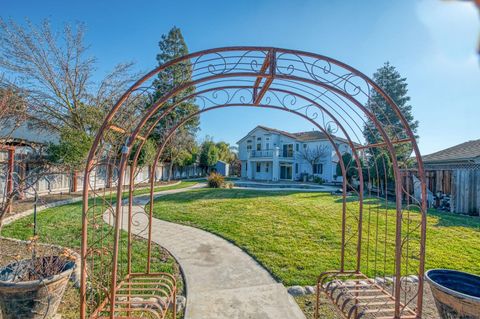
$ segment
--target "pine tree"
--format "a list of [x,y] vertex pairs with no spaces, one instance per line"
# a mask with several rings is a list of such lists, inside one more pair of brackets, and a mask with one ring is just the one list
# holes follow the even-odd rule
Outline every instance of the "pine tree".
[[[178,102],[174,109],[157,124],[152,136],[156,140],[159,145],[162,142],[172,126],[199,110],[194,97],[186,98],[195,92],[195,87],[192,86],[179,92],[163,104],[158,114],[171,107]],[[170,163],[169,176],[169,180],[171,178],[174,164],[178,163],[180,155],[185,156],[185,154],[191,150],[191,141],[195,139],[195,135],[199,128],[199,117],[195,116],[180,127],[170,140],[162,156],[162,161]],[[185,60],[169,67],[160,72],[157,79],[153,83],[156,89],[153,100],[158,100],[179,86],[192,80],[192,67],[189,60]],[[159,45],[160,51],[156,58],[159,65],[162,65],[172,60],[188,54],[188,49],[180,29],[174,26],[167,35],[162,35]],[[150,120],[154,121],[156,117]]]
[[[373,76],[373,80],[389,95],[398,106],[414,134],[416,134],[418,126],[418,121],[414,120],[412,113],[412,107],[409,103],[410,99],[407,86],[406,78],[402,78],[400,74],[393,66],[386,62],[383,66],[376,71]],[[390,140],[408,138],[398,116],[390,105],[381,94],[373,90],[370,98],[366,106],[375,116],[385,130]],[[367,143],[372,144],[378,143],[384,140],[379,131],[369,118],[363,127],[363,134]],[[412,152],[411,145],[404,144],[396,146],[397,156],[399,159],[404,160],[408,158]],[[375,150],[371,150],[372,155],[378,155],[379,151]]]
[[[155,99],[156,100],[167,94],[177,87],[192,80],[192,67],[189,60],[185,60],[167,68],[158,74],[158,78],[153,82],[156,88]],[[180,29],[174,26],[167,35],[162,35],[159,45],[160,51],[156,58],[160,66],[174,59],[189,54],[188,49]],[[188,98],[177,106],[168,116],[161,120],[157,127],[161,131],[191,114],[198,111],[198,105],[195,104],[195,98]],[[195,87],[192,86],[178,93],[163,105],[162,109],[166,109],[170,107],[178,101],[183,99],[195,92]],[[185,124],[182,129],[187,130],[192,136],[197,132],[199,125],[199,117],[194,117]]]

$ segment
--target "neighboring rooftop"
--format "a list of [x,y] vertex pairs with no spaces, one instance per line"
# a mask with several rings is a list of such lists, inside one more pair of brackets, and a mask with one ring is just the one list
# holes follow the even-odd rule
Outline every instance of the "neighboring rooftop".
[[422,157],[424,163],[435,163],[450,162],[469,161],[480,160],[480,139],[474,140],[465,142],[451,147]]
[[7,141],[12,144],[47,144],[51,142],[56,143],[60,137],[56,134],[50,133],[39,128],[34,126],[27,122],[23,123],[12,131],[12,128],[5,127],[0,129],[0,140]]

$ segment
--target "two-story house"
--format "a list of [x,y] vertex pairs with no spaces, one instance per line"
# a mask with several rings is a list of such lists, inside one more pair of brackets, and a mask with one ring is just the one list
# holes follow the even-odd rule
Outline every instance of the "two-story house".
[[[326,182],[341,181],[341,177],[336,178],[336,167],[339,159],[330,141],[325,134],[319,131],[312,131],[291,133],[263,126],[257,126],[238,142],[239,158],[241,162],[241,177],[250,179],[275,181],[282,180],[299,180],[305,175],[322,177]],[[345,139],[333,136],[333,138],[341,153],[352,152]]]

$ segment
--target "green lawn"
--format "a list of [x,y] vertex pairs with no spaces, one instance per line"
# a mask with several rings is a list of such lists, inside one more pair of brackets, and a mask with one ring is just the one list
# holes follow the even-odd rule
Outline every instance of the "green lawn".
[[[323,271],[338,268],[339,260],[341,217],[341,199],[325,193],[299,192],[272,192],[266,191],[215,189],[199,189],[193,191],[165,196],[157,199],[155,203],[155,216],[162,219],[198,227],[219,235],[233,242],[246,251],[261,263],[276,277],[286,285],[303,284],[313,284],[318,274]],[[466,216],[431,211],[428,218],[427,253],[427,268],[453,268],[480,274],[480,219]],[[383,250],[387,250],[386,273],[392,272],[394,245],[394,226],[395,210],[389,209],[387,213],[388,221],[386,222],[384,205],[372,200],[365,206],[363,270],[371,276],[380,275],[383,271]],[[414,250],[419,248],[415,241],[419,239],[415,232],[411,236],[413,240],[409,248],[410,260],[412,268],[416,267]],[[350,256],[355,256],[355,236],[347,247],[347,251]],[[412,232],[414,223],[404,222],[403,230]],[[349,202],[350,211],[354,212],[357,205],[353,197]],[[410,212],[410,217],[414,222],[418,221],[419,213]],[[385,225],[387,225],[387,244],[383,246]],[[353,260],[349,259],[346,264],[353,267]],[[375,227],[379,229],[379,237],[375,236]],[[370,229],[366,224],[370,219]],[[403,272],[414,273],[410,269]]]
[[[287,285],[302,284],[312,284],[319,273],[325,270],[338,268],[340,243],[341,211],[341,199],[325,193],[281,191],[277,192],[228,189],[199,189],[160,197],[155,203],[155,213],[157,217],[167,220],[195,226],[215,233],[233,242],[246,251],[265,266],[273,275]],[[466,216],[430,211],[428,221],[427,268],[445,267],[480,273],[480,219]],[[381,218],[377,218],[377,212],[382,217],[385,211],[380,203],[372,201],[364,208],[365,216],[363,266],[368,258],[369,268],[366,272],[372,275],[375,261],[378,269],[383,267],[383,260],[374,257],[375,250],[380,252],[387,248],[387,272],[391,271],[393,249],[394,211],[388,210],[388,222]],[[76,249],[80,248],[81,218],[81,202],[45,210],[38,215],[38,227],[41,241],[63,245]],[[33,217],[29,216],[4,227],[2,235],[23,239],[29,238],[32,232],[31,223]],[[134,252],[134,267],[143,267],[145,262],[145,240],[135,241]],[[373,236],[376,225],[382,230],[388,225],[387,242],[386,247],[374,243],[384,243],[382,231],[378,237]],[[164,190],[192,186],[196,182],[183,182],[178,185],[156,188]],[[346,250],[350,256],[355,256],[355,238],[352,239]],[[355,212],[356,205],[355,198],[350,198],[350,211]],[[171,269],[174,261],[169,261],[164,267]],[[412,219],[418,219],[418,214],[411,212]],[[104,224],[101,231],[108,231],[108,226]],[[347,259],[347,264],[353,267],[352,260]],[[136,194],[148,192],[148,190],[142,190]],[[366,225],[370,219],[370,230]]]

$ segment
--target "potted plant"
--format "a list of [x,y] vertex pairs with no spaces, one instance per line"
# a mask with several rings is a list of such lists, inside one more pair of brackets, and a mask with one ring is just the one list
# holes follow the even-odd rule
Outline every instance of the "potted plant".
[[62,254],[45,256],[35,256],[35,254],[29,259],[18,260],[0,268],[0,311],[2,319],[25,318],[52,318],[55,314],[62,298],[69,279],[75,266],[74,258],[67,249]]

